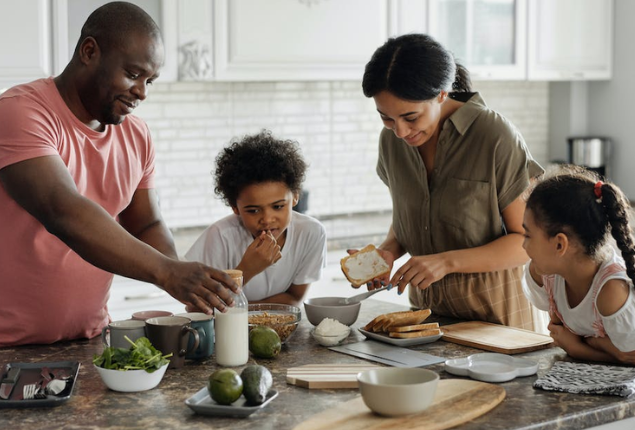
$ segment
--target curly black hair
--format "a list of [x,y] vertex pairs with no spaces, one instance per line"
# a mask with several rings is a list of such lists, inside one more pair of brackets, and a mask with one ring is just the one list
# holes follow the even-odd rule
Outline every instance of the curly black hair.
[[[532,211],[537,225],[544,229],[548,236],[552,237],[561,232],[575,236],[583,246],[586,254],[595,259],[599,257],[601,248],[606,244],[609,234],[613,236],[625,262],[628,276],[635,282],[635,244],[629,219],[630,205],[627,198],[617,186],[609,182],[599,182],[599,175],[580,166],[564,165],[535,185],[528,198],[526,208]],[[601,197],[597,197],[595,193],[596,185]]]
[[270,182],[284,182],[293,193],[299,195],[305,176],[307,164],[301,154],[298,143],[292,140],[284,140],[276,139],[269,130],[262,130],[259,134],[247,135],[241,139],[232,141],[216,158],[216,168],[214,174],[216,185],[214,191],[220,197],[231,207],[236,207],[237,198],[244,188],[252,184]]

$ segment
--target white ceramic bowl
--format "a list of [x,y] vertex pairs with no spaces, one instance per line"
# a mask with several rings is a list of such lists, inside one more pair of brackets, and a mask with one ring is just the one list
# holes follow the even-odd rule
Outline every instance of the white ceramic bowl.
[[128,370],[126,371],[107,369],[96,366],[94,366],[97,370],[103,381],[107,387],[114,391],[127,392],[136,392],[149,390],[156,387],[162,379],[168,367],[168,363],[150,374],[144,370]]
[[421,412],[428,408],[433,402],[439,378],[438,374],[430,370],[418,368],[383,368],[360,372],[357,377],[362,398],[367,407],[377,414],[388,416],[402,416]]
[[343,298],[337,297],[318,297],[308,299],[304,301],[304,306],[306,315],[309,322],[315,326],[319,325],[324,318],[331,318],[336,320],[345,325],[350,326],[357,320],[361,306],[361,302],[346,305],[337,303]]
[[344,341],[348,337],[350,333],[350,328],[348,326],[346,331],[339,334],[333,335],[321,335],[317,333],[315,329],[311,329],[311,335],[320,345],[329,347],[338,345]]

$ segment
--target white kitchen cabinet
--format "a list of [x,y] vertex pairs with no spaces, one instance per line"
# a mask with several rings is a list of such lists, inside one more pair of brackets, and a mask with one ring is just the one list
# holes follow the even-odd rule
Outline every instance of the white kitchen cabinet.
[[529,0],[528,19],[529,36],[528,43],[528,79],[557,81],[562,80],[595,80],[610,79],[612,74],[613,12],[614,0]]
[[18,2],[0,1],[0,90],[21,83],[44,77],[48,77],[51,73],[51,12],[49,0],[23,0]]
[[474,80],[520,80],[526,78],[526,0],[429,0],[428,23],[429,33],[453,53],[457,61],[468,69]]
[[[55,74],[61,73],[71,58],[80,36],[81,29],[88,16],[96,9],[104,4],[109,3],[111,0],[54,0],[54,25],[53,33],[54,41],[54,66]],[[164,42],[165,54],[165,65],[161,71],[160,82],[176,81],[178,60],[177,51],[177,0],[128,0],[144,9],[155,21],[160,26]]]
[[215,0],[214,5],[214,38],[215,80],[227,81],[333,80],[360,79],[365,65],[376,48],[383,44],[389,36],[398,32],[397,25],[402,24],[414,28],[418,27],[410,17],[396,15],[397,7],[387,0],[266,0]]

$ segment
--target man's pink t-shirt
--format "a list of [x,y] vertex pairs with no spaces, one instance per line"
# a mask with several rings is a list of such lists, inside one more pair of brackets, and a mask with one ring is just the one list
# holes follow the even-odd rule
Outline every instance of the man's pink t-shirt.
[[[23,344],[46,344],[62,340],[95,337],[109,321],[107,303],[113,275],[89,264],[62,242],[13,200],[0,183],[0,347]],[[0,96],[0,169],[33,158],[45,156],[60,157],[67,166],[80,194],[99,204],[115,219],[129,204],[136,190],[154,187],[154,151],[146,124],[138,118],[128,115],[121,125],[107,125],[104,132],[94,131],[78,120],[69,109],[61,97],[51,77],[12,88]]]

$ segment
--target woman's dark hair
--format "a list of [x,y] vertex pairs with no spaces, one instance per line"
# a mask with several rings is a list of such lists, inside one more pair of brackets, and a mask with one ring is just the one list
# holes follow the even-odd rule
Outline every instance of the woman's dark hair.
[[299,194],[305,177],[307,165],[302,156],[297,142],[290,140],[280,140],[273,137],[270,131],[264,130],[257,134],[244,136],[241,140],[235,140],[216,157],[215,182],[216,182],[215,193],[225,201],[230,207],[236,207],[236,201],[241,191],[246,187],[253,184],[271,182],[284,182],[293,193]]
[[419,101],[429,100],[439,95],[440,91],[457,92],[471,92],[471,81],[467,69],[455,62],[453,55],[434,39],[428,35],[422,34],[409,34],[389,39],[375,51],[370,61],[366,64],[362,84],[363,92],[366,97],[372,97],[383,91],[387,91],[404,100]]
[[565,165],[560,167],[556,174],[539,182],[528,197],[526,208],[532,211],[536,223],[550,238],[561,232],[576,237],[584,248],[585,253],[593,258],[597,258],[599,252],[608,240],[609,231],[613,237],[625,261],[628,275],[635,283],[635,246],[629,221],[630,204],[620,189],[612,183],[599,183],[598,188],[601,197],[596,197],[595,188],[599,178],[595,173],[578,166]]

